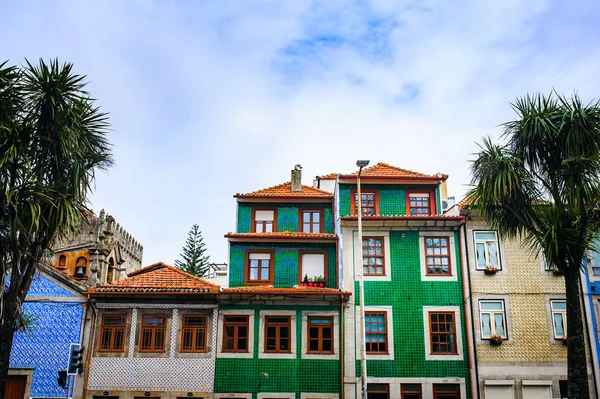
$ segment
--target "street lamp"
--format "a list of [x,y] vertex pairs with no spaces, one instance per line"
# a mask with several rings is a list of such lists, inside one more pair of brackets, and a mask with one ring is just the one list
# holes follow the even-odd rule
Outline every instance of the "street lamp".
[[361,327],[361,379],[362,385],[363,399],[367,399],[367,375],[366,352],[365,318],[364,301],[364,281],[363,276],[364,272],[363,261],[363,249],[362,226],[362,199],[360,179],[362,169],[369,164],[369,160],[359,160],[355,163],[359,168],[357,179],[358,225],[358,240],[360,244],[360,251],[357,257],[357,268],[360,277],[359,284],[360,309],[361,321],[360,325]]

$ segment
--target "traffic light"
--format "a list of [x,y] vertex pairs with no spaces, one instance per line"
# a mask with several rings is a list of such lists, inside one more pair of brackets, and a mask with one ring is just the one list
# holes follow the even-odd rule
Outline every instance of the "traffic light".
[[58,385],[64,389],[68,388],[67,387],[67,371],[65,370],[60,370],[62,371],[58,371],[58,380],[57,378]]
[[78,344],[71,344],[67,374],[70,375],[74,375],[79,374],[83,372],[83,355],[84,347]]

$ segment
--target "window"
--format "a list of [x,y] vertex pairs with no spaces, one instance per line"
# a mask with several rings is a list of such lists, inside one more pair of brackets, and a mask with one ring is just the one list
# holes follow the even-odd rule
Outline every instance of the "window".
[[409,216],[429,216],[433,214],[433,192],[417,193],[413,192],[407,194],[407,198],[406,201],[408,205],[408,212],[407,212]]
[[267,209],[261,208],[259,209],[253,209],[254,219],[254,232],[258,233],[267,232],[272,232],[276,231],[275,224],[275,213],[276,213],[274,209]]
[[422,393],[421,384],[401,384],[401,399],[422,399]]
[[60,255],[58,259],[58,262],[57,267],[60,268],[66,268],[66,256],[64,255]]
[[367,354],[384,354],[388,353],[387,342],[387,314],[384,312],[365,312],[365,328],[366,350]]
[[367,399],[390,399],[389,390],[389,384],[367,384]]
[[325,278],[325,285],[327,282],[327,274],[326,259],[327,259],[325,251],[299,251],[299,281],[301,282],[306,275],[308,278],[321,277]]
[[224,316],[223,329],[224,332],[222,350],[224,352],[248,352],[249,316]]
[[554,339],[561,339],[567,335],[567,328],[566,305],[566,300],[550,300],[552,316]]
[[[378,194],[376,190],[368,190],[361,191],[361,196],[362,200],[361,202],[362,216],[374,216],[379,213]],[[351,192],[351,196],[354,200],[351,204],[351,215],[358,215],[358,193],[354,188]]]
[[307,233],[323,233],[323,212],[320,210],[301,210],[301,218],[302,232]]
[[84,257],[79,257],[76,262],[76,265],[74,275],[77,277],[82,277],[86,275],[87,273],[87,266],[88,262],[86,258]]
[[307,352],[310,353],[325,354],[329,354],[333,353],[333,317],[308,316],[308,348]]
[[500,335],[503,339],[507,339],[506,319],[504,305],[504,300],[495,300],[491,301],[485,300],[481,300],[479,303],[479,307],[481,331],[481,339],[487,339],[495,334]]
[[441,312],[437,313],[431,312],[429,314],[430,330],[430,348],[431,354],[456,354],[457,352],[455,323],[453,312]]
[[457,384],[433,384],[433,399],[460,399],[460,386]]
[[273,269],[272,267],[273,251],[262,251],[260,252],[249,252],[247,259],[246,284],[269,284],[273,282]]
[[100,344],[99,351],[123,352],[124,348],[124,341],[126,322],[126,314],[106,314],[102,316],[102,322],[100,332]]
[[474,231],[475,246],[476,266],[476,270],[484,270],[489,265],[498,269],[501,269],[500,257],[499,250],[497,232],[493,231]]
[[291,329],[291,317],[287,316],[265,316],[265,352],[270,353],[291,353],[290,337]]
[[183,315],[181,346],[181,352],[207,352],[207,333],[208,319],[207,315]]
[[[589,257],[588,262],[590,263],[592,275],[595,276],[600,276],[600,251],[595,250],[591,250],[589,254]],[[600,243],[599,238],[597,238],[593,241],[593,245],[597,246],[596,247],[596,248],[600,248]]]
[[142,315],[142,325],[140,335],[140,339],[139,352],[164,352],[165,350],[166,315]]
[[451,275],[449,237],[424,237],[425,245],[426,275],[430,275],[447,276]]
[[385,275],[384,264],[385,266],[384,258],[384,237],[364,237],[362,245],[363,251],[363,271],[364,275]]

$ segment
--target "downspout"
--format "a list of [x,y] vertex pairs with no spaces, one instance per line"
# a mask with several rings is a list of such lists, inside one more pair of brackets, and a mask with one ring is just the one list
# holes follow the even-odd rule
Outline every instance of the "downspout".
[[345,359],[345,350],[344,352],[345,344],[345,333],[344,328],[345,324],[344,313],[344,296],[342,295],[340,299],[340,325],[339,329],[340,355],[340,396],[339,394],[340,399],[344,399],[345,395],[344,391],[345,391],[344,381],[345,379],[345,369],[344,365]]
[[469,308],[465,313],[466,324],[469,329],[466,335],[467,339],[469,372],[471,380],[472,398],[480,398],[481,394],[479,384],[479,377],[477,363],[477,354],[474,336],[474,325],[472,321],[474,320],[471,285],[470,284],[471,279],[470,270],[467,264],[468,256],[468,249],[466,243],[466,219],[462,219],[459,231],[459,235],[461,250],[461,262],[463,277],[463,304]]
[[[588,311],[591,318],[592,326],[596,327],[596,319],[594,305],[592,296],[589,291],[590,286],[589,273],[588,267],[586,258],[583,261],[586,284],[585,291],[582,279],[580,277],[581,290],[584,295],[588,297],[587,300],[583,299],[583,315],[585,320],[588,321]],[[589,343],[594,347],[590,349],[592,361],[592,371],[594,392],[596,397],[600,397],[598,390],[599,390],[596,370],[600,365],[598,362],[598,349],[600,345],[597,334],[594,334],[594,340],[592,341],[590,334],[590,329],[588,323],[584,323],[587,337]],[[596,367],[594,367],[594,363],[596,363]]]
[[87,356],[85,368],[85,375],[82,393],[82,399],[85,399],[87,396],[87,390],[89,375],[90,366],[91,358],[91,354],[94,346],[95,328],[96,317],[94,313],[92,304],[90,300],[90,295],[88,292],[88,300],[86,306],[86,314],[91,311],[91,324],[89,340],[89,346],[87,352]]

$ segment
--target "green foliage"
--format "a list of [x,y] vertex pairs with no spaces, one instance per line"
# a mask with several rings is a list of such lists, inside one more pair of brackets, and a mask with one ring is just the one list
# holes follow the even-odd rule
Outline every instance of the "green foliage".
[[519,118],[504,125],[503,143],[495,144],[488,138],[484,138],[480,153],[472,165],[473,187],[467,198],[489,223],[503,235],[522,238],[535,253],[541,248],[547,261],[564,275],[567,300],[568,334],[570,341],[577,343],[569,347],[569,398],[588,397],[587,374],[584,346],[584,340],[579,293],[579,273],[586,250],[594,249],[594,239],[599,229],[598,204],[600,200],[600,103],[583,104],[577,95],[569,99],[556,93],[545,96],[539,94],[518,99],[512,106]]
[[[110,145],[106,137],[109,127],[107,114],[101,112],[85,89],[85,76],[74,73],[72,63],[59,64],[58,60],[53,60],[48,64],[41,60],[35,66],[26,60],[24,67],[9,66],[7,62],[0,64],[0,186],[3,191],[0,201],[0,299],[0,382],[6,374],[10,344],[15,331],[20,325],[19,316],[22,312],[22,304],[29,288],[38,263],[57,236],[69,232],[88,214],[87,197],[91,190],[96,169],[105,169],[112,164]],[[4,384],[0,383],[0,397],[3,396]],[[11,281],[8,287],[6,276],[11,273]]]
[[209,263],[209,256],[205,254],[206,250],[202,235],[198,225],[194,224],[190,230],[186,243],[182,250],[181,256],[182,260],[175,260],[175,266],[188,273],[200,277],[205,277],[208,273],[210,268]]

